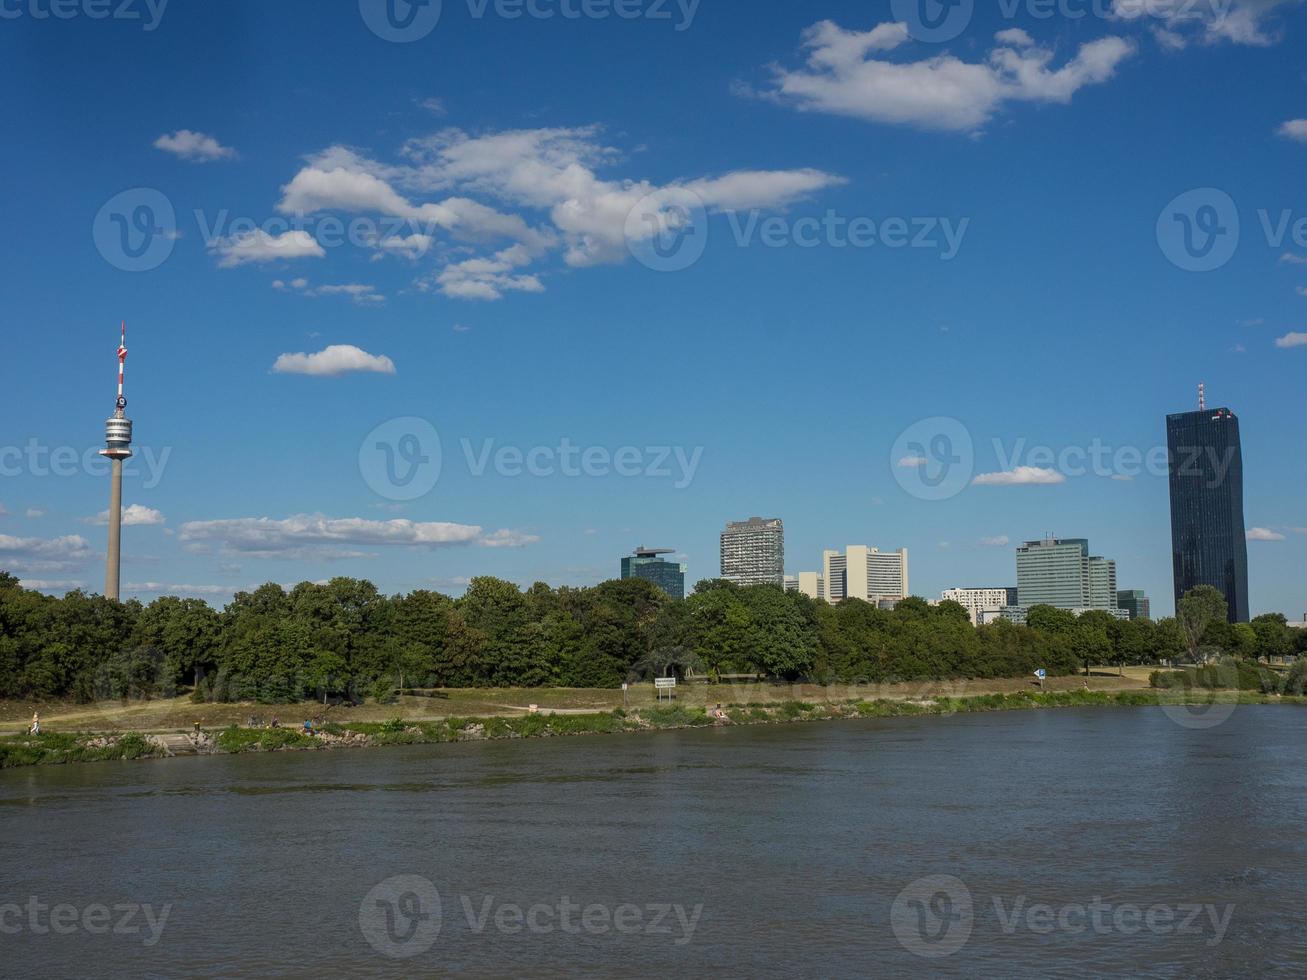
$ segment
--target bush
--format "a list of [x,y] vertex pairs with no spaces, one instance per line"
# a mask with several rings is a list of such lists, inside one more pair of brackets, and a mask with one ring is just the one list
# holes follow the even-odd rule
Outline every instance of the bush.
[[1284,694],[1289,695],[1301,696],[1307,693],[1307,658],[1301,657],[1294,661],[1285,675],[1282,684],[1282,690]]

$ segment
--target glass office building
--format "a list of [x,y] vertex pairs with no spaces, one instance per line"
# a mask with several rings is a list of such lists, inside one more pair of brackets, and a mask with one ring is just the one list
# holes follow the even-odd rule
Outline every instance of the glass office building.
[[1151,618],[1150,601],[1146,594],[1143,590],[1124,590],[1118,592],[1117,599],[1118,607],[1127,611],[1131,619],[1147,620]]
[[1176,601],[1198,585],[1212,585],[1226,596],[1229,622],[1248,622],[1249,615],[1241,446],[1238,418],[1227,408],[1167,415],[1167,428],[1174,588]]
[[677,599],[683,599],[685,595],[685,577],[688,566],[666,561],[660,555],[672,553],[674,549],[652,549],[640,547],[631,556],[623,557],[621,561],[621,575],[622,579],[639,578],[648,581],[659,587],[670,596]]

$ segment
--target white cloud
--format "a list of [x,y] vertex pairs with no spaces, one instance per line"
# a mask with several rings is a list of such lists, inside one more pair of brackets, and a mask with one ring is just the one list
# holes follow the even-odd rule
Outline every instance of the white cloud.
[[1247,540],[1252,541],[1265,541],[1265,542],[1285,540],[1285,535],[1264,527],[1252,527],[1247,530],[1246,535]]
[[539,541],[540,537],[536,535],[508,529],[501,529],[480,538],[477,543],[482,546],[492,548],[520,548]]
[[803,47],[807,52],[807,68],[792,70],[774,66],[772,84],[761,96],[801,110],[846,116],[874,122],[913,125],[929,129],[977,131],[1006,103],[1023,101],[1068,103],[1079,89],[1111,79],[1118,65],[1135,51],[1134,43],[1112,35],[1083,44],[1062,67],[1050,70],[1054,50],[1035,45],[1029,35],[1017,29],[1002,31],[985,62],[965,62],[945,53],[917,61],[892,61],[872,54],[891,51],[910,41],[905,24],[881,24],[867,32],[850,31],[830,21],[821,21],[803,32]]
[[0,568],[16,572],[42,573],[70,571],[81,567],[95,556],[86,540],[77,534],[50,539],[17,537],[8,535],[0,535]]
[[972,481],[974,485],[997,486],[1028,485],[1047,485],[1065,483],[1065,476],[1054,469],[1028,466],[1018,466],[1011,470],[979,474]]
[[176,584],[153,582],[143,582],[141,583],[124,583],[121,590],[125,593],[141,593],[157,595],[172,595],[209,596],[232,595],[236,590],[230,585],[210,585]]
[[1284,122],[1277,131],[1278,135],[1301,142],[1307,142],[1307,119],[1295,119]]
[[1016,46],[1030,46],[1035,43],[1033,38],[1025,31],[1019,28],[1012,28],[997,32],[994,36],[995,40],[1001,43]]
[[332,377],[351,372],[367,372],[389,374],[396,374],[394,364],[389,357],[382,355],[372,355],[353,345],[331,345],[316,353],[282,353],[271,368],[276,373]]
[[537,275],[511,275],[513,270],[532,262],[529,253],[519,244],[500,251],[490,258],[475,258],[448,265],[436,278],[436,283],[445,295],[456,298],[494,300],[500,299],[505,291],[542,292],[544,288]]
[[[601,178],[597,170],[617,164],[620,152],[599,142],[596,126],[508,131],[472,136],[454,127],[404,144],[400,164],[384,163],[339,145],[315,154],[283,188],[279,211],[303,215],[325,210],[371,213],[395,220],[371,243],[378,255],[395,254],[413,259],[435,249],[442,237],[473,245],[499,242],[488,255],[450,261],[419,285],[455,298],[492,300],[512,291],[537,292],[544,288],[539,273],[527,269],[555,252],[573,268],[627,260],[627,219],[637,204],[652,196],[663,205],[683,203],[711,211],[784,207],[817,191],[843,182],[842,178],[813,169],[772,171],[738,170],[718,176],[681,179],[662,184],[630,178]],[[515,214],[474,200],[472,196],[489,198]],[[420,204],[419,195],[440,198]]]
[[1297,347],[1307,345],[1307,332],[1289,332],[1275,340],[1275,347],[1284,349]]
[[1210,45],[1225,42],[1254,46],[1268,46],[1278,42],[1281,34],[1268,23],[1276,7],[1287,4],[1292,0],[1159,0],[1114,0],[1111,9],[1112,18],[1127,22],[1137,22],[1144,18],[1154,21],[1152,31],[1163,46],[1173,50],[1182,49],[1192,42]]
[[385,302],[385,296],[376,291],[376,287],[370,284],[351,283],[339,284],[325,284],[311,288],[306,278],[296,278],[288,284],[280,279],[272,281],[273,288],[283,291],[296,291],[307,297],[334,296],[347,296],[357,305],[372,305]]
[[447,110],[442,99],[433,97],[429,97],[418,102],[419,106],[435,115],[442,116],[446,114]]
[[19,582],[20,587],[35,591],[53,593],[64,593],[72,590],[86,588],[86,582],[82,580],[62,580],[32,579],[22,578]]
[[27,508],[25,511],[25,517],[29,519],[38,519],[44,516],[46,512],[42,509],[34,508]]
[[382,521],[359,518],[334,519],[318,515],[294,515],[286,519],[254,518],[188,522],[181,527],[180,539],[188,544],[202,547],[217,543],[223,550],[255,557],[276,558],[300,557],[326,559],[349,557],[367,557],[367,553],[342,549],[382,546],[397,546],[433,549],[452,546],[519,547],[538,541],[538,537],[509,529],[502,529],[486,534],[481,526],[439,522],[416,522],[405,519]]
[[[123,526],[147,526],[164,524],[166,519],[160,511],[136,503],[123,508],[121,516],[121,522]],[[109,520],[109,513],[107,509],[96,516],[84,519],[84,523],[99,525],[107,525]]]
[[902,457],[898,460],[897,465],[902,468],[918,468],[926,465],[928,461],[925,457],[916,455],[911,455]]
[[1307,265],[1307,256],[1300,255],[1290,252],[1286,252],[1281,255],[1279,262],[1284,263],[1303,265]]
[[980,542],[983,546],[990,547],[1005,547],[1009,545],[1011,539],[1006,535],[1000,535],[991,537],[983,537]]
[[220,267],[229,268],[249,263],[308,257],[322,257],[326,254],[322,247],[309,232],[301,230],[287,231],[279,235],[273,235],[261,229],[256,229],[250,232],[215,240],[209,247],[210,253],[218,257]]
[[213,137],[199,132],[183,129],[174,133],[161,135],[153,144],[156,148],[173,154],[190,162],[210,162],[218,160],[235,158],[236,154],[233,149],[222,145]]
[[1134,478],[1133,476],[1126,474],[1111,474],[1110,479],[1119,482],[1133,482]]

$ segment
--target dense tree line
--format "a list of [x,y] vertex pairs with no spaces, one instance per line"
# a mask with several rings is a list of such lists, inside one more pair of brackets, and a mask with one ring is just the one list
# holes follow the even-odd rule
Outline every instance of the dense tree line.
[[834,606],[768,586],[742,588],[720,580],[700,582],[689,599],[674,600],[643,580],[608,581],[590,588],[552,588],[539,582],[528,589],[491,577],[475,578],[461,599],[422,590],[386,597],[368,581],[339,577],[325,584],[301,583],[288,591],[273,583],[239,594],[220,612],[198,599],[167,598],[119,603],[75,590],[59,598],[21,589],[16,578],[0,572],[0,698],[99,698],[168,695],[190,688],[201,699],[282,701],[308,697],[388,697],[397,689],[511,686],[607,687],[672,671],[718,677],[738,674],[837,683],[1025,675],[1040,667],[1062,675],[1089,663],[1129,664],[1200,658],[1213,649],[1242,656],[1281,656],[1304,650],[1306,635],[1287,629],[1283,617],[1261,616],[1250,625],[1229,626],[1211,603],[1187,617],[1158,621],[1119,621],[1102,612],[1079,617],[1048,607],[1034,607],[1026,627],[1000,622],[974,629],[961,606],[911,598],[890,612],[853,599]]

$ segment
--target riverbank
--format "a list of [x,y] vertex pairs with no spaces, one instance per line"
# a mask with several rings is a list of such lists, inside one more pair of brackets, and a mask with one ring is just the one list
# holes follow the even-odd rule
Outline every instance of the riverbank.
[[776,703],[724,704],[722,718],[706,708],[677,705],[587,713],[530,713],[513,717],[449,717],[437,720],[393,719],[379,722],[357,721],[326,724],[312,737],[293,727],[255,728],[237,726],[180,733],[58,733],[0,738],[0,768],[80,762],[160,758],[181,754],[227,754],[268,751],[318,751],[335,749],[446,743],[500,739],[632,733],[696,727],[751,725],[1073,707],[1163,707],[1175,709],[1182,724],[1193,706],[1209,708],[1250,704],[1307,704],[1307,698],[1230,691],[1181,693],[1147,690],[1113,691],[1028,691],[955,697],[859,700],[819,703],[792,700]]

